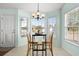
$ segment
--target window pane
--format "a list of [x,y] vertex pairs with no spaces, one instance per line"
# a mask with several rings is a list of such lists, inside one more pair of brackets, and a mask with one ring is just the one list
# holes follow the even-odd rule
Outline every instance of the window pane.
[[20,31],[21,37],[25,37],[27,33],[28,29],[28,26],[27,17],[23,17],[22,19],[21,17],[20,24]]
[[52,17],[48,19],[48,30],[51,32],[55,32],[56,20],[56,18],[54,17]]
[[36,19],[32,19],[32,33],[38,33],[38,30],[42,35],[42,33],[46,33],[46,26],[47,28],[46,21],[48,20],[44,19],[38,20]]
[[65,14],[65,39],[70,40],[75,42],[79,42],[79,8],[77,8]]

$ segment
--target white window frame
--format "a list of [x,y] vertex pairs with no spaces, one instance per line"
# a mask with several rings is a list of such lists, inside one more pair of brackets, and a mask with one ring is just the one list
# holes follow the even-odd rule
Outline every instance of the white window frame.
[[[66,21],[70,20],[68,18],[68,14],[72,13],[70,14],[73,16],[72,12],[73,13],[76,13],[75,15],[77,16],[72,19],[74,19],[73,22],[76,21],[78,21],[79,17],[78,18],[79,13],[79,7],[78,7],[72,10],[67,13],[65,13],[65,31],[66,31],[66,27],[68,27],[67,23],[69,23]],[[67,41],[69,43],[73,44],[77,46],[79,46],[79,39],[78,37],[77,41],[66,39],[66,32],[65,33],[65,41]],[[76,27],[79,28],[79,26]],[[79,37],[79,34],[76,35],[78,35]],[[78,32],[79,33],[79,29]],[[71,18],[72,18],[72,17],[71,16]],[[71,19],[71,21],[72,21],[72,20]],[[71,27],[72,27],[72,26],[71,25]],[[78,12],[78,13],[77,13],[77,12]]]

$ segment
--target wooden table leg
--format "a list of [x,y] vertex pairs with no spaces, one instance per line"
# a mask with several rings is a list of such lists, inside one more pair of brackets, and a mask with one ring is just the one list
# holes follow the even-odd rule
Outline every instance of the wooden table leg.
[[[38,43],[37,45],[37,50],[38,50]],[[38,51],[35,51],[37,52],[37,57],[38,55]]]
[[45,52],[45,56],[47,56],[47,48],[46,39],[46,35],[45,38],[45,50],[46,48]]
[[[44,44],[42,42],[42,50],[44,49]],[[44,55],[44,51],[42,51],[42,55],[43,56]]]
[[45,49],[45,56],[47,55],[46,52],[47,53]]
[[32,56],[34,56],[34,50],[33,52],[34,44],[32,44]]

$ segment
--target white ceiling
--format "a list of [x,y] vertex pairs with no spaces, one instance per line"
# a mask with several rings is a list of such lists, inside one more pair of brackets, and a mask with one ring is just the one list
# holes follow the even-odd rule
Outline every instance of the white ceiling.
[[[37,10],[37,3],[0,3],[0,8],[17,8],[22,9],[29,12],[32,12]],[[62,3],[39,3],[39,10],[42,12],[47,12],[54,11],[61,8],[64,4]]]

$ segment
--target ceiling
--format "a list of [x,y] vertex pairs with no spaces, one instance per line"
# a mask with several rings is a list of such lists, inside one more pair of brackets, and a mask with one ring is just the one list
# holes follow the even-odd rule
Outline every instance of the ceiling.
[[[37,10],[37,3],[0,3],[0,8],[15,8],[22,9],[29,12],[32,12]],[[61,8],[64,4],[65,3],[39,3],[39,10],[42,12],[47,12],[54,11]]]

